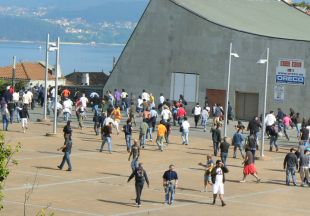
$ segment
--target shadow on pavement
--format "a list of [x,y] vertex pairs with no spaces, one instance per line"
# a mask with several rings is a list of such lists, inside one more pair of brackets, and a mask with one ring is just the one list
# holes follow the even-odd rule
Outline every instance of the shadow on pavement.
[[124,175],[116,173],[100,172],[100,174],[110,175],[113,176],[117,176],[124,177],[128,178],[131,173],[128,175]]
[[52,167],[40,166],[32,166],[38,169],[42,169],[53,170],[60,170],[57,168]]
[[114,204],[127,206],[131,207],[135,207],[136,206],[132,203],[128,203],[124,202],[116,201],[109,200],[97,199],[98,201],[108,203]]

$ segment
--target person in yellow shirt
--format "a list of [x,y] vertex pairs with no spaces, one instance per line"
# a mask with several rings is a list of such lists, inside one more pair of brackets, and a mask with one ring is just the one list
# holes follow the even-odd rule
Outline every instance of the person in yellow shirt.
[[120,112],[120,107],[118,106],[116,106],[112,112],[112,113],[110,114],[114,116],[114,122],[117,132],[117,136],[119,133],[119,124],[122,118],[121,111]]
[[156,142],[158,146],[158,148],[162,151],[163,151],[164,145],[164,138],[166,135],[167,131],[166,127],[161,120],[160,123],[158,126],[157,138]]
[[150,101],[149,99],[150,106],[151,108],[155,107],[155,98],[152,94],[151,92],[150,95]]

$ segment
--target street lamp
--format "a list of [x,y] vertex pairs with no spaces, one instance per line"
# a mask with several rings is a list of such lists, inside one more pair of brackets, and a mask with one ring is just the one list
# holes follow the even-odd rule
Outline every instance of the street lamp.
[[269,48],[267,48],[267,55],[266,59],[260,59],[256,62],[259,64],[266,64],[265,82],[264,100],[264,105],[262,119],[262,125],[263,123],[261,139],[260,153],[260,157],[264,157],[264,146],[265,130],[266,126],[265,124],[266,106],[267,95],[268,81],[268,76],[269,58]]
[[54,117],[53,130],[53,134],[56,134],[57,132],[57,111],[58,93],[58,74],[60,73],[59,68],[59,53],[60,43],[60,39],[58,36],[57,40],[56,47],[53,47],[53,50],[56,51],[56,68],[55,85],[55,90],[54,107]]
[[225,109],[224,126],[224,135],[226,138],[227,134],[227,126],[228,110],[229,94],[230,87],[230,83],[231,67],[231,59],[232,57],[239,58],[239,55],[236,53],[232,53],[232,43],[230,43],[230,48],[229,59],[229,63],[228,76],[227,81],[226,96]]
[[12,77],[12,85],[15,90],[15,86],[16,72],[16,56],[13,56],[13,62]]
[[46,51],[45,71],[45,80],[44,103],[43,120],[46,120],[47,118],[47,87],[48,77],[48,73],[49,67],[48,69],[49,61],[49,52],[52,52],[57,50],[56,43],[50,42],[50,36],[51,35],[47,34]]

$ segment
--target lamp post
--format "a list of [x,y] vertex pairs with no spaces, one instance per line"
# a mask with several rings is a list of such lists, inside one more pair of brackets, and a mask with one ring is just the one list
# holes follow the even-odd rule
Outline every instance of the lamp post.
[[227,136],[227,126],[228,110],[229,95],[230,85],[231,68],[231,62],[232,56],[236,58],[239,58],[239,55],[236,53],[232,53],[232,43],[230,43],[229,61],[228,76],[227,81],[226,94],[225,109],[224,126],[224,136]]
[[44,104],[43,119],[46,120],[47,118],[47,90],[48,74],[48,68],[49,52],[49,34],[47,34],[46,50],[46,54],[45,69],[45,78],[44,95]]
[[16,74],[16,56],[13,56],[13,62],[12,77],[12,84],[13,88],[15,88],[15,84]]
[[57,132],[57,111],[58,95],[58,74],[60,73],[59,68],[59,53],[60,43],[60,39],[58,36],[56,46],[56,67],[55,84],[55,90],[54,107],[54,115],[53,130],[53,134],[56,134]]
[[265,82],[264,100],[263,114],[262,119],[262,125],[263,123],[261,139],[260,153],[260,157],[264,157],[264,147],[265,131],[266,127],[265,122],[266,109],[267,95],[268,81],[268,77],[269,57],[269,48],[267,48],[267,55],[266,59],[262,59],[258,60],[257,64],[266,64]]

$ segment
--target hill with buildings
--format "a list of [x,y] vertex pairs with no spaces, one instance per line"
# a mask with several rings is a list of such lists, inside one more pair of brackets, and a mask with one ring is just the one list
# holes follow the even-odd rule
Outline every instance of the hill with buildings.
[[86,43],[94,41],[100,43],[125,43],[136,25],[147,4],[148,0],[133,0],[129,1],[121,0],[94,0],[90,1],[78,0],[66,0],[66,4],[60,0],[47,0],[43,1],[33,0],[29,0],[26,2],[22,0],[2,0],[0,3],[0,22],[1,26],[5,26],[0,33],[0,39],[4,40],[31,41],[45,41],[46,33],[48,32],[61,37],[63,41],[74,42],[81,42]]

